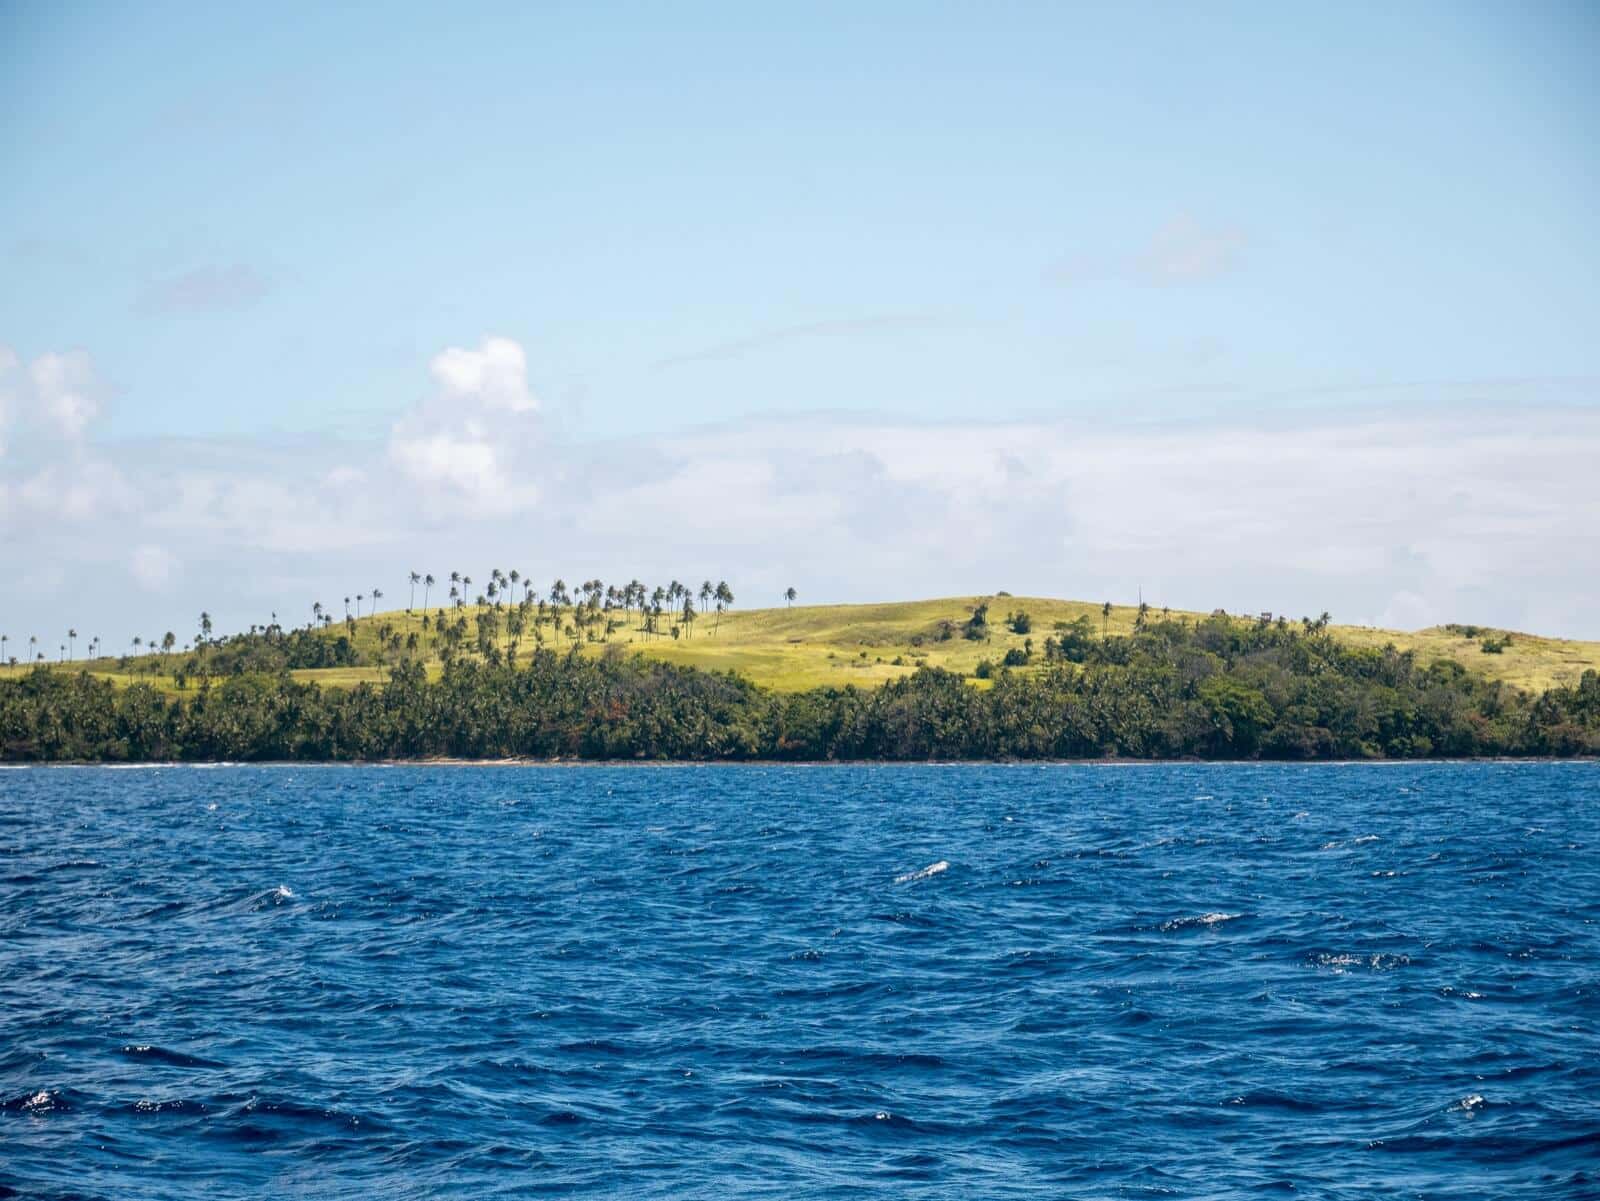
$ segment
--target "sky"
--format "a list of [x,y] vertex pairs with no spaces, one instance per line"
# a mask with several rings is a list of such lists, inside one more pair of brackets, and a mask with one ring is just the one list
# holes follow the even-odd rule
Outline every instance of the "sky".
[[1008,592],[1301,615],[1412,628],[1453,620],[1600,639],[1600,74],[1600,12],[1588,4],[961,6],[928,4],[293,6],[0,3],[0,366],[0,632],[54,649],[70,626],[109,645],[193,626],[202,607],[229,630],[378,588],[402,604],[409,572],[730,581],[742,607],[778,603],[786,586],[813,603]]

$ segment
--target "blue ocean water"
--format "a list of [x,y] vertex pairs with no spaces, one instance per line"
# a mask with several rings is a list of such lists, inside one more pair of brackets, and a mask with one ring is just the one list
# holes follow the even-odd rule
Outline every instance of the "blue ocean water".
[[101,1198],[728,1197],[1576,1197],[1600,1193],[1600,764],[533,768],[516,767],[32,769],[0,772],[0,1194]]

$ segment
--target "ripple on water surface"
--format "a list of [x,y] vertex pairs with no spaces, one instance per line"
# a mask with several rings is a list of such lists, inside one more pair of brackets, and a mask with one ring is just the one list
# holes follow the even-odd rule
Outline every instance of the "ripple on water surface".
[[193,1198],[276,1196],[918,1197],[1228,1196],[1280,1191],[1335,1197],[1580,1197],[1600,1192],[1600,946],[1600,768],[1593,764],[1438,764],[1385,766],[1039,766],[631,769],[242,767],[5,772],[0,805],[0,1195]]

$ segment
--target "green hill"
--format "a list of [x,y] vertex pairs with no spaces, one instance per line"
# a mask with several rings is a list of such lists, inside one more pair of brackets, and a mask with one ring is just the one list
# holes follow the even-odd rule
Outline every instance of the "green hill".
[[[701,615],[691,630],[646,634],[637,613],[614,612],[611,632],[594,627],[577,640],[586,654],[601,654],[611,647],[684,666],[736,673],[763,687],[788,692],[845,683],[868,687],[908,674],[924,664],[971,675],[985,659],[998,665],[1010,650],[1020,654],[1031,641],[1036,666],[1047,638],[1081,619],[1094,635],[1131,633],[1139,616],[1134,606],[1103,607],[1093,603],[1003,594],[874,604],[792,606]],[[1437,627],[1411,632],[1333,624],[1328,631],[1348,645],[1411,651],[1419,663],[1453,659],[1474,674],[1533,692],[1576,683],[1585,669],[1600,669],[1600,642],[1564,640],[1468,626]],[[404,657],[407,638],[417,636],[417,654],[438,674],[437,629],[420,615],[397,610],[317,629],[315,638],[349,641],[356,664],[295,670],[295,677],[335,687],[385,680],[389,664]],[[123,684],[139,678],[170,690],[189,655],[179,651],[170,656],[106,657],[70,665]],[[544,646],[565,651],[573,641],[547,623],[538,632]],[[986,604],[988,621],[973,639],[967,635],[975,611]],[[1151,609],[1148,617],[1196,620],[1209,615]],[[1028,633],[1015,632],[1006,619],[1015,612],[1028,615]],[[519,647],[524,659],[537,645],[533,633],[525,632]],[[465,616],[475,629],[475,605],[446,613]],[[511,644],[502,620],[496,642],[503,650]],[[1256,624],[1260,616],[1235,616],[1240,624]],[[468,658],[477,653],[470,637],[463,648]],[[0,675],[21,673],[19,667],[0,669]]]

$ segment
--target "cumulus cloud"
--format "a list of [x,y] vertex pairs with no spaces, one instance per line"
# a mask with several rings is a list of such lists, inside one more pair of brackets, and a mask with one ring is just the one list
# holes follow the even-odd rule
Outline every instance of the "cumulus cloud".
[[460,431],[439,430],[430,432],[412,422],[397,427],[398,434],[391,446],[392,458],[404,473],[425,484],[438,485],[497,510],[504,508],[512,492],[500,466],[495,447],[487,440],[481,427],[469,425]]
[[[935,424],[813,415],[587,443],[551,440],[537,412],[506,406],[504,388],[527,390],[525,367],[494,383],[492,370],[444,355],[434,391],[410,407],[381,442],[170,440],[107,448],[58,438],[7,460],[0,474],[0,533],[19,560],[56,564],[61,587],[21,590],[9,621],[93,625],[96,612],[174,627],[178,597],[237,627],[379,586],[399,598],[406,573],[516,567],[535,578],[728,578],[745,603],[776,602],[791,583],[813,600],[864,600],[998,591],[1126,601],[1138,597],[1179,608],[1308,614],[1409,627],[1454,620],[1574,636],[1597,635],[1590,599],[1600,588],[1600,500],[1591,467],[1600,457],[1600,411],[1577,408],[1436,409],[1401,417],[1360,408],[1268,419],[1129,425],[1103,419]],[[111,601],[96,587],[108,575],[128,585]],[[9,375],[33,392],[30,373],[15,359]]]
[[521,468],[541,443],[541,430],[536,418],[539,403],[528,387],[526,353],[517,342],[501,337],[486,337],[475,351],[452,346],[431,359],[430,372],[437,386],[436,393],[403,415],[391,428],[388,459],[406,477],[429,492],[437,503],[458,503],[474,511],[503,514],[532,506],[539,491]]
[[511,413],[528,413],[539,409],[539,403],[528,387],[526,354],[518,343],[508,338],[492,336],[483,339],[477,351],[452,346],[435,356],[430,363],[430,372],[445,396],[480,405],[489,410],[501,410]]
[[0,452],[4,452],[6,436],[13,427],[24,426],[52,436],[72,440],[79,439],[99,412],[98,385],[92,359],[84,350],[41,353],[25,365],[21,356],[11,347],[0,344]]
[[34,359],[30,365],[29,372],[40,411],[64,438],[78,438],[98,412],[98,406],[92,395],[94,373],[91,359],[85,351],[70,351],[63,353],[46,352]]

